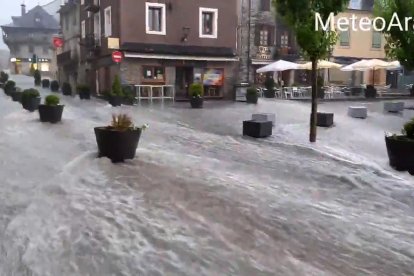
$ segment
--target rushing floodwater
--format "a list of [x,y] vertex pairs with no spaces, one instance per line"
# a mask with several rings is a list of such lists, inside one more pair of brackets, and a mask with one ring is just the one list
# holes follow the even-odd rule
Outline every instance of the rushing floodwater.
[[[329,129],[319,129],[319,141],[315,146],[307,143],[310,104],[281,101],[261,101],[257,107],[238,103],[209,103],[204,110],[192,110],[185,104],[113,108],[100,101],[82,102],[78,99],[64,98],[65,109],[63,124],[52,125],[38,123],[38,114],[24,111],[4,95],[0,95],[0,178],[0,275],[62,276],[73,275],[108,276],[117,275],[363,275],[414,275],[414,178],[405,173],[395,172],[388,167],[383,131],[399,131],[407,118],[414,117],[414,111],[405,110],[403,117],[381,113],[381,103],[369,104],[370,116],[366,121],[346,117],[347,103],[322,104],[319,109],[335,112],[336,127]],[[108,124],[112,113],[123,110],[129,113],[140,124],[149,123],[150,127],[142,136],[136,160],[115,166],[105,159],[96,159],[96,145],[92,127]],[[241,121],[256,111],[277,113],[277,123],[273,137],[261,141],[241,137]],[[33,80],[16,76],[19,86],[28,86]]]

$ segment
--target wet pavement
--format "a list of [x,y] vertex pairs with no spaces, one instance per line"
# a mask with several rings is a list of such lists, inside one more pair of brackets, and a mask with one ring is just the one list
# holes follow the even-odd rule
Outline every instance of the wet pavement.
[[[382,113],[382,103],[322,103],[319,110],[335,113],[335,127],[318,130],[318,144],[307,143],[310,103],[261,99],[257,106],[228,102],[208,102],[203,110],[191,110],[188,103],[147,104],[114,108],[99,100],[87,101],[61,96],[65,107],[63,123],[55,125],[40,124],[37,113],[28,113],[2,93],[0,99],[0,152],[1,156],[0,217],[0,275],[213,275],[413,275],[414,251],[414,178],[405,173],[395,172],[388,166],[384,138],[384,131],[399,131],[405,121],[414,116],[414,111],[406,109],[401,116]],[[112,113],[127,112],[140,124],[148,123],[150,127],[142,136],[135,160],[115,165],[105,159],[97,159],[93,127],[108,124]],[[277,123],[272,137],[260,141],[242,137],[242,122],[256,112],[276,112]],[[367,120],[352,119],[346,115],[348,105],[365,104],[370,110]],[[20,76],[12,76],[21,87],[30,87],[32,79]],[[406,101],[407,105],[414,105],[414,101]]]

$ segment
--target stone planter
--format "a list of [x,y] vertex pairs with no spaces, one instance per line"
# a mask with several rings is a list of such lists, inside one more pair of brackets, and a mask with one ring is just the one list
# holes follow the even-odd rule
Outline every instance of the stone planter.
[[246,94],[246,103],[253,104],[257,104],[258,100],[258,95],[256,94],[257,95],[251,94]]
[[272,122],[270,121],[260,121],[250,120],[248,121],[244,121],[243,124],[243,134],[244,136],[248,136],[256,138],[263,138],[268,137],[272,135]]
[[386,136],[385,139],[389,161],[390,166],[399,171],[409,171],[410,174],[414,175],[414,139],[410,139],[405,136],[399,135],[399,136],[396,135],[392,136]]
[[264,97],[267,98],[275,98],[275,90],[273,89],[267,89],[265,90],[264,91]]
[[58,105],[54,106],[48,105],[39,105],[39,110],[38,108],[40,120],[42,122],[57,123],[61,121],[64,107],[64,105]]
[[203,103],[204,101],[202,97],[191,97],[190,99],[190,103],[192,108],[197,108],[195,109],[203,108]]
[[272,126],[275,126],[276,118],[275,114],[269,113],[261,113],[257,114],[253,114],[252,116],[252,120],[255,121],[270,121],[272,122]]
[[127,159],[134,159],[138,145],[142,130],[138,128],[122,131],[107,127],[97,127],[94,129],[99,152],[99,157],[106,157],[112,160],[112,162],[122,162]]
[[320,127],[330,127],[333,125],[334,121],[334,114],[332,113],[322,113],[318,112],[317,115],[317,126]]
[[361,106],[352,106],[348,108],[348,116],[352,117],[353,118],[358,118],[363,119],[367,118],[368,112],[367,107]]
[[123,101],[123,97],[119,96],[109,96],[109,100],[108,100],[111,105],[115,107],[120,106],[121,106]]
[[396,113],[402,112],[404,110],[404,106],[405,106],[404,102],[385,102],[384,105],[384,110],[385,112]]

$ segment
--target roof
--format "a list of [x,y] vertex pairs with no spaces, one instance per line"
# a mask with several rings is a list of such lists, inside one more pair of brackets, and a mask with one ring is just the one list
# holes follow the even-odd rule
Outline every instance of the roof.
[[56,30],[60,28],[58,21],[41,6],[38,5],[32,9],[22,16],[13,16],[12,18],[13,22],[7,25],[1,27],[16,28],[26,28],[49,29],[56,29]]
[[373,11],[374,4],[374,0],[350,0],[348,7],[348,9],[353,10],[369,11]]
[[44,5],[42,5],[42,9],[43,7],[45,11],[53,16],[58,22],[59,20],[59,15],[58,11],[60,8],[62,1],[60,0],[54,0]]

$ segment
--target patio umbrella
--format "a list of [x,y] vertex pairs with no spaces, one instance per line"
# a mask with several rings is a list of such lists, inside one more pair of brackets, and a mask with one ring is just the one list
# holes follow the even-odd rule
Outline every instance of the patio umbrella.
[[402,68],[402,67],[399,61],[391,61],[393,62],[389,62],[389,66],[385,69],[390,70],[397,70]]
[[[342,67],[342,65],[337,63],[332,62],[325,60],[319,60],[317,65],[317,69],[331,69],[336,68],[338,69]],[[302,64],[300,65],[300,69],[307,70],[312,70],[312,62],[307,62],[309,63]]]
[[349,65],[341,69],[341,71],[361,71],[372,70],[373,72],[373,85],[375,85],[375,70],[380,69],[387,69],[387,67],[390,67],[390,63],[382,60],[376,59],[372,59],[368,60],[362,60]]
[[271,64],[270,64],[258,69],[257,72],[258,73],[270,72],[274,72],[290,70],[295,70],[300,69],[299,67],[300,65],[298,64],[283,60],[279,60],[275,62]]

